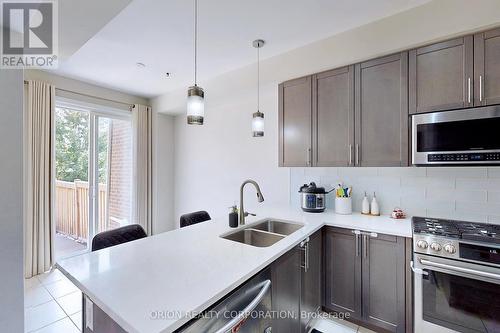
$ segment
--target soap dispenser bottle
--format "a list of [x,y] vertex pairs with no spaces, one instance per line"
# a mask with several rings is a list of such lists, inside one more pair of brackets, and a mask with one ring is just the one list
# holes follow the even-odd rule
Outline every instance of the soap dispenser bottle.
[[231,228],[235,228],[238,227],[238,210],[236,204],[230,207],[229,218],[229,225]]
[[369,215],[370,213],[370,204],[365,190],[364,195],[362,202],[362,208],[361,213],[365,215]]
[[377,201],[375,192],[374,191],[373,198],[371,204],[370,210],[370,214],[374,216],[378,216],[380,215],[380,211],[378,202]]

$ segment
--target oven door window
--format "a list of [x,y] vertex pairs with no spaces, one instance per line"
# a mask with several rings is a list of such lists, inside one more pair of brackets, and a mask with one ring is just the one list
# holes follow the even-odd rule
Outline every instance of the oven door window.
[[417,125],[417,152],[461,151],[478,150],[493,150],[500,149],[500,135],[497,134],[500,127],[500,118],[490,118],[488,119],[478,119],[448,122],[433,123],[429,123]]
[[423,277],[422,283],[423,291],[423,320],[455,330],[459,332],[470,333],[482,332],[489,333],[500,333],[500,285],[482,281],[430,270],[425,270],[430,274]]

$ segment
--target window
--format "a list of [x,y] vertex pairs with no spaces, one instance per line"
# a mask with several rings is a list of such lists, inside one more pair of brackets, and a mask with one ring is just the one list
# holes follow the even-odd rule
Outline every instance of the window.
[[55,116],[55,195],[54,202],[56,226],[55,252],[56,260],[89,251],[91,240],[95,234],[129,224],[132,218],[132,151],[132,129],[130,112],[58,99],[56,103]]

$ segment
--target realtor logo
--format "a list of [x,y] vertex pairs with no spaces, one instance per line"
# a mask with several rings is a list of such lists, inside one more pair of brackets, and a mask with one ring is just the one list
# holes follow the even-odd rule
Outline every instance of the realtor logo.
[[1,68],[57,68],[57,2],[50,0],[14,1],[1,0],[2,38]]

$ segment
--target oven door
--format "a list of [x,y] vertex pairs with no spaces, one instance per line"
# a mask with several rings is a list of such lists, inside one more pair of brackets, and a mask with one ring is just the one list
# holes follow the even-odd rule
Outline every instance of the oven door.
[[[435,164],[498,164],[500,161],[495,160],[496,153],[500,152],[500,137],[497,132],[500,127],[500,106],[490,106],[477,108],[412,115],[412,163],[416,165]],[[444,156],[457,153],[466,153],[475,155],[462,160],[460,156],[452,161],[447,159],[436,161],[428,159],[429,155],[437,155]]]
[[416,254],[414,260],[415,280],[415,332],[444,333],[444,332],[487,333],[500,333],[500,269],[492,267],[424,255]]

